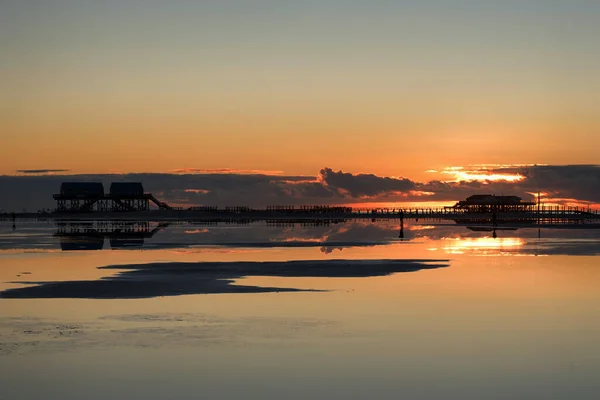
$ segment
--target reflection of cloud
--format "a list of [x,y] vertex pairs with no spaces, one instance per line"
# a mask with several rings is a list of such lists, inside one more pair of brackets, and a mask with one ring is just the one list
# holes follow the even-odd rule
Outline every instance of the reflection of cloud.
[[579,239],[575,240],[571,239],[555,238],[551,238],[549,239],[543,239],[535,243],[533,247],[524,251],[530,254],[543,255],[560,255],[583,256],[596,256],[600,255],[600,239]]
[[320,248],[320,252],[324,254],[331,254],[335,251],[337,251],[342,252],[345,248],[349,248],[353,246],[346,247],[340,246],[324,246]]

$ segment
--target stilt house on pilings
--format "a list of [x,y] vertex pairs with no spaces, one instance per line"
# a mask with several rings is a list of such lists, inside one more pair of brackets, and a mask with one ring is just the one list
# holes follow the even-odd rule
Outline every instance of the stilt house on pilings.
[[156,199],[151,193],[145,193],[142,184],[138,182],[112,182],[109,193],[105,194],[102,182],[63,182],[60,189],[60,193],[53,196],[57,203],[56,211],[69,213],[96,212],[146,211],[150,209],[150,202],[152,202],[160,209],[172,209],[169,205]]
[[457,202],[452,208],[456,210],[461,210],[466,212],[475,213],[515,212],[530,212],[535,210],[536,203],[524,201],[519,196],[499,196],[488,194],[481,194],[479,195],[473,195],[464,200]]

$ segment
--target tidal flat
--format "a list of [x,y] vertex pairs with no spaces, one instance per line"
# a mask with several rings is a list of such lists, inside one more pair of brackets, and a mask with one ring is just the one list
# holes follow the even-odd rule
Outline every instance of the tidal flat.
[[513,229],[427,224],[408,219],[400,236],[398,222],[357,220],[313,226],[309,224],[203,224],[184,222],[168,224],[150,221],[91,221],[61,225],[51,220],[41,221],[0,222],[0,395],[9,399],[204,398],[436,399],[440,398],[485,399],[543,398],[550,399],[596,399],[600,386],[600,229]]

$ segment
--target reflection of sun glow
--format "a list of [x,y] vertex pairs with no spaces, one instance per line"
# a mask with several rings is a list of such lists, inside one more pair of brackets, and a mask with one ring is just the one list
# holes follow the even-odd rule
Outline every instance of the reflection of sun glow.
[[418,231],[435,229],[435,226],[429,225],[413,225],[408,228],[408,230],[413,231]]
[[207,229],[197,229],[193,230],[185,230],[184,233],[187,234],[194,234],[207,233],[210,231]]
[[460,238],[446,239],[449,243],[442,248],[447,252],[453,254],[463,254],[466,252],[472,252],[485,254],[491,252],[500,252],[504,250],[513,250],[522,247],[525,243],[523,239],[519,238],[502,238],[483,237],[479,238]]

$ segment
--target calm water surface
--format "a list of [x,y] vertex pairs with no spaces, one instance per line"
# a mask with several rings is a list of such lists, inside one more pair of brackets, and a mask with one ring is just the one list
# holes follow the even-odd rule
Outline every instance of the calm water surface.
[[397,222],[343,222],[317,226],[256,223],[247,224],[90,222],[86,224],[16,221],[0,221],[0,399],[214,398],[437,399],[598,399],[600,382],[600,231],[583,229],[497,229],[457,227],[446,221],[434,226],[408,220],[401,233]]

